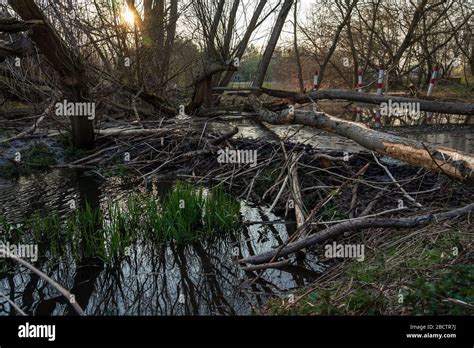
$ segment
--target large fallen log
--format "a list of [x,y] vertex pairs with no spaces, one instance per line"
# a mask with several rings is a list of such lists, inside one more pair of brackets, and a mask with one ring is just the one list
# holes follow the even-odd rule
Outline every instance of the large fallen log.
[[464,103],[442,102],[423,99],[417,99],[395,96],[379,96],[374,94],[351,92],[340,90],[323,90],[313,91],[307,94],[262,88],[258,90],[265,94],[278,98],[288,99],[293,102],[302,104],[324,99],[337,99],[360,102],[371,104],[391,103],[418,103],[421,111],[433,112],[450,114],[467,115],[471,116],[474,115],[474,104],[470,103]]
[[294,123],[322,129],[351,139],[367,149],[405,162],[414,165],[420,166],[436,172],[441,172],[455,179],[474,185],[474,156],[468,153],[415,140],[373,130],[362,124],[337,118],[321,112],[301,111],[294,111],[288,110],[277,113],[264,109],[253,94],[249,99],[249,103],[259,115],[259,120],[272,124],[285,124]]
[[240,263],[256,264],[260,264],[268,262],[277,258],[282,257],[324,241],[335,237],[345,232],[370,228],[411,228],[425,226],[431,223],[437,223],[449,219],[465,216],[474,210],[474,202],[464,207],[441,213],[436,214],[432,213],[405,218],[396,219],[378,218],[364,218],[351,220],[334,225],[324,230],[297,241],[289,244],[280,250],[273,250],[260,254],[252,256],[239,260]]

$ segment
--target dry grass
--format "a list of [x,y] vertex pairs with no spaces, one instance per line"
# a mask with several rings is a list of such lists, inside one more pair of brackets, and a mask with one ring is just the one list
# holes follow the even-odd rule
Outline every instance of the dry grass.
[[[420,229],[408,231],[386,231],[374,230],[349,238],[338,243],[365,243],[366,257],[363,262],[348,260],[338,263],[312,286],[298,292],[295,302],[291,304],[280,299],[271,301],[265,310],[266,314],[323,315],[368,315],[473,314],[474,291],[471,286],[474,276],[473,258],[474,228],[467,220],[456,224],[431,225]],[[319,249],[319,254],[325,253]]]

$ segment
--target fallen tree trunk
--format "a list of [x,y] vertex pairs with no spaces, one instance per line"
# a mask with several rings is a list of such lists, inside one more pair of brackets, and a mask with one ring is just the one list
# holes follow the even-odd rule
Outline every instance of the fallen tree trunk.
[[48,283],[54,288],[62,295],[63,295],[70,304],[81,317],[86,315],[83,309],[79,305],[76,301],[72,301],[74,295],[72,294],[58,283],[30,263],[15,255],[3,246],[0,246],[0,254],[3,257],[7,257],[18,263],[24,267],[25,267]]
[[249,99],[250,104],[259,115],[259,120],[272,124],[285,124],[294,123],[322,129],[351,139],[368,149],[393,158],[437,172],[441,172],[455,179],[474,185],[474,156],[468,153],[419,141],[373,130],[362,124],[337,118],[321,112],[299,111],[292,113],[286,111],[275,113],[264,109],[253,94]]
[[289,244],[278,252],[278,250],[274,250],[252,256],[239,260],[240,263],[259,264],[270,262],[271,260],[288,255],[302,249],[312,246],[318,243],[335,237],[347,231],[359,230],[369,228],[411,228],[425,226],[433,222],[437,223],[444,220],[465,216],[474,210],[474,202],[464,207],[445,212],[436,214],[431,213],[412,217],[396,219],[368,218],[355,219],[332,226],[324,230],[297,241]]
[[452,114],[467,115],[471,116],[474,115],[474,104],[466,103],[441,102],[423,99],[416,99],[394,96],[379,96],[375,94],[352,92],[341,90],[320,90],[311,92],[307,94],[263,88],[257,89],[265,94],[278,98],[288,99],[293,102],[302,104],[324,99],[339,99],[379,105],[383,103],[389,103],[390,100],[393,103],[419,103],[420,109],[422,111]]

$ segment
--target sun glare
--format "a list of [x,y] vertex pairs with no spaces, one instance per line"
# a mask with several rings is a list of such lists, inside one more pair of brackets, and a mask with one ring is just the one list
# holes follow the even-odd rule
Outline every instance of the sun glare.
[[122,14],[122,16],[124,20],[128,25],[133,26],[135,22],[135,18],[134,14],[129,8],[125,8]]

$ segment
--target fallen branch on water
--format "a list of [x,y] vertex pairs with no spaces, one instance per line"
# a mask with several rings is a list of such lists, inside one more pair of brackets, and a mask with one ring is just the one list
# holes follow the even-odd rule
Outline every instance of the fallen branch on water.
[[282,260],[284,261],[266,263],[264,264],[251,266],[245,267],[242,268],[243,271],[253,271],[267,269],[271,268],[274,269],[279,269],[283,267],[288,266],[290,262],[290,260]]
[[84,316],[86,315],[82,308],[75,302],[74,297],[70,292],[65,289],[55,281],[35,267],[29,263],[13,254],[3,247],[0,247],[0,252],[8,257],[13,260],[27,268],[40,277],[52,286],[67,299],[67,300],[79,315]]
[[5,299],[19,314],[23,316],[27,316],[27,315],[16,303],[11,300],[6,296],[0,293],[0,297]]

